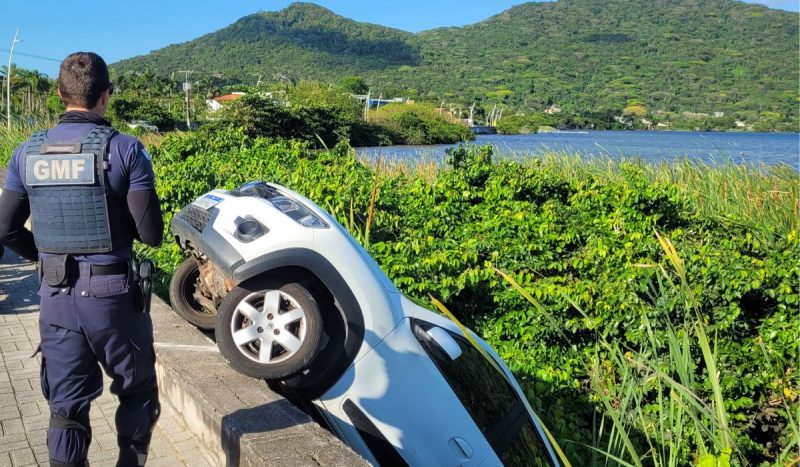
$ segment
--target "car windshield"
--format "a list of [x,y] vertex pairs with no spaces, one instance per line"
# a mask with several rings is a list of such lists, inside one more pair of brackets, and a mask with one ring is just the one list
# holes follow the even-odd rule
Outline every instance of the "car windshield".
[[549,454],[530,417],[525,406],[504,376],[498,373],[493,364],[485,359],[481,352],[470,344],[463,336],[447,331],[461,349],[461,355],[453,359],[440,349],[427,332],[433,325],[419,321],[413,323],[415,335],[441,372],[457,396],[487,439],[498,456],[506,466],[552,466]]

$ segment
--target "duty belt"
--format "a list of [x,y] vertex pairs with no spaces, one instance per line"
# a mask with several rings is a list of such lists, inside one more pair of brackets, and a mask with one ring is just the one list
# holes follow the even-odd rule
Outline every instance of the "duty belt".
[[96,276],[127,274],[129,271],[129,262],[121,262],[117,263],[108,265],[99,265],[91,264],[91,275]]
[[[40,277],[44,282],[53,287],[62,287],[71,283],[77,278],[78,272],[78,268],[77,263],[71,255],[55,255],[46,257],[39,259],[39,273]],[[99,276],[127,274],[131,271],[129,262],[125,261],[107,265],[90,265],[91,275]]]

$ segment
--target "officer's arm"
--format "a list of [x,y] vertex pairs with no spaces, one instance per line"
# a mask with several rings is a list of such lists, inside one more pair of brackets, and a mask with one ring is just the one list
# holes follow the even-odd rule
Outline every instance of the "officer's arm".
[[4,189],[0,195],[0,243],[14,251],[22,257],[31,261],[37,261],[38,257],[38,252],[31,232],[24,225],[30,214],[30,206],[26,195],[9,189]]
[[155,177],[149,155],[141,143],[137,143],[133,149],[130,168],[130,182],[127,200],[129,210],[135,222],[136,228],[138,234],[137,239],[150,246],[156,246],[162,242],[164,226],[160,208],[160,203],[155,190]]
[[24,258],[33,261],[38,260],[38,253],[32,233],[25,227],[25,223],[30,215],[30,206],[25,187],[22,181],[19,168],[23,145],[17,147],[13,153],[6,173],[4,186],[0,198],[0,243],[8,247]]
[[146,244],[154,247],[161,243],[163,239],[163,234],[164,226],[160,208],[160,203],[156,194],[155,190],[143,190],[139,191],[129,192],[127,196],[127,203],[132,216],[135,222],[139,240]]

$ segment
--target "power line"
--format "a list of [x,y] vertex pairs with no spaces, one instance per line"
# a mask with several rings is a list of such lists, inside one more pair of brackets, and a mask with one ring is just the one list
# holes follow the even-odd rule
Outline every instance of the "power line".
[[[63,60],[59,59],[53,58],[22,52],[15,50],[13,54],[18,55],[49,61],[56,62],[60,63]],[[10,49],[0,47],[0,51],[5,52],[10,52]]]

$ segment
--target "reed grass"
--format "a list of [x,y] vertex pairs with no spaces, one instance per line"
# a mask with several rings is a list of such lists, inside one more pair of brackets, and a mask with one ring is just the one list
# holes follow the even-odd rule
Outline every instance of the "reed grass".
[[[723,376],[717,366],[718,358],[714,341],[706,332],[714,326],[702,318],[686,277],[683,263],[669,239],[655,233],[671,266],[671,271],[659,265],[645,265],[658,269],[674,291],[682,294],[689,318],[679,330],[671,326],[666,316],[661,324],[653,321],[649,313],[642,313],[641,320],[647,331],[648,343],[638,349],[625,348],[597,333],[594,355],[586,364],[591,398],[602,407],[602,416],[595,425],[591,444],[568,440],[582,444],[606,460],[592,463],[598,465],[676,467],[682,465],[715,466],[748,465],[748,461],[738,449],[728,424],[729,417],[720,382]],[[791,437],[782,453],[779,462],[796,466],[800,461],[800,405],[793,406],[785,398],[782,402],[787,412]],[[498,270],[503,278],[541,313],[548,314],[544,307],[510,275]],[[589,316],[570,296],[565,299],[588,320]],[[666,328],[666,346],[653,330]]]
[[800,173],[786,165],[740,165],[731,163],[711,164],[684,159],[658,163],[649,163],[640,159],[614,159],[601,157],[586,159],[562,152],[544,154],[537,159],[543,168],[556,171],[566,178],[576,183],[589,175],[610,181],[618,181],[624,176],[621,167],[626,164],[632,164],[640,168],[646,177],[653,182],[672,185],[685,195],[699,215],[716,219],[725,224],[751,227],[769,236],[785,234],[800,227]]
[[8,163],[14,150],[17,146],[25,141],[35,132],[44,128],[50,128],[55,124],[55,120],[46,118],[40,118],[29,120],[12,120],[11,128],[8,128],[4,121],[0,127],[0,166],[5,167]]
[[[593,358],[586,363],[592,399],[603,407],[601,422],[596,424],[592,444],[587,447],[606,458],[606,464],[629,466],[653,465],[659,467],[685,465],[689,458],[696,465],[730,465],[731,457],[739,455],[728,427],[728,418],[722,394],[716,352],[706,330],[710,326],[697,314],[696,302],[686,281],[682,262],[669,239],[656,234],[674,270],[661,269],[665,279],[684,295],[686,304],[696,318],[686,322],[681,330],[672,329],[667,318],[666,348],[661,345],[653,330],[656,324],[646,314],[642,314],[642,322],[648,332],[649,344],[639,349],[626,349],[598,334]],[[508,274],[499,271],[502,277],[540,312],[545,309]],[[565,297],[570,304],[588,320],[589,316],[571,297]],[[696,364],[692,353],[699,350],[702,355],[701,367]],[[696,388],[711,387],[710,394],[698,393]],[[736,457],[745,463],[746,458]]]
[[[678,189],[698,215],[713,219],[730,226],[745,226],[760,232],[767,238],[783,235],[800,228],[800,173],[790,166],[758,164],[743,165],[730,163],[713,164],[685,159],[653,163],[638,159],[617,159],[604,156],[594,157],[564,152],[550,152],[542,154],[520,153],[504,154],[502,159],[529,166],[533,164],[553,173],[575,185],[592,178],[609,182],[618,182],[624,178],[623,166],[637,166],[652,183],[668,184]],[[389,176],[401,174],[411,177],[421,177],[428,181],[434,180],[442,170],[447,170],[431,156],[423,154],[420,160],[409,161],[380,159],[375,161],[364,161]]]

